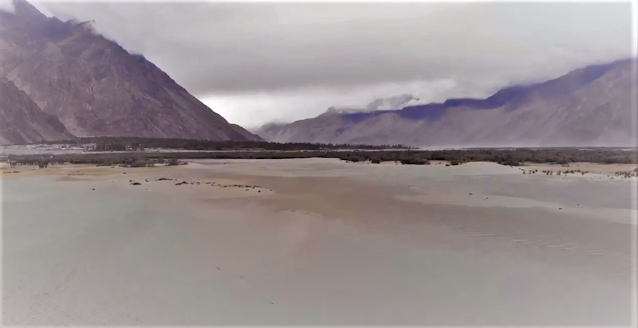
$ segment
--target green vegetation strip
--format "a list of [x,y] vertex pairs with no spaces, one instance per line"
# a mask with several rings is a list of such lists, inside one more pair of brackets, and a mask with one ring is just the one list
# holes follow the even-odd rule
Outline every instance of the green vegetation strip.
[[636,151],[629,151],[614,149],[592,149],[588,150],[578,149],[559,148],[555,149],[508,149],[504,150],[488,149],[419,151],[412,150],[396,151],[379,150],[361,151],[310,150],[298,151],[232,151],[166,152],[115,152],[47,155],[9,155],[8,160],[14,164],[42,165],[46,163],[62,163],[108,165],[149,166],[156,164],[167,164],[176,165],[181,163],[177,160],[192,159],[282,159],[305,158],[335,158],[349,162],[369,162],[373,163],[390,162],[417,165],[428,165],[432,160],[443,161],[449,161],[451,165],[459,165],[464,163],[481,161],[488,162],[493,162],[503,165],[518,166],[525,162],[540,163],[552,163],[566,165],[572,162],[585,162],[611,164],[617,163],[628,164],[637,164]]

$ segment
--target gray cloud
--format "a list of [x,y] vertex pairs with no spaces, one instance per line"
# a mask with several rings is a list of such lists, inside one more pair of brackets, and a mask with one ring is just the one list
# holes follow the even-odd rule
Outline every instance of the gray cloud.
[[[143,54],[198,97],[217,103],[231,99],[279,99],[293,107],[291,97],[304,94],[311,98],[297,110],[308,114],[324,111],[329,105],[319,109],[326,101],[315,97],[334,97],[333,105],[346,105],[336,101],[354,102],[360,107],[375,99],[410,93],[426,102],[437,98],[427,90],[383,90],[382,86],[450,85],[445,94],[465,96],[459,92],[483,94],[501,85],[513,82],[528,82],[551,78],[583,65],[626,57],[632,54],[631,3],[447,3],[147,3],[42,2],[42,6],[58,17],[94,20],[97,31],[117,41],[129,51]],[[281,112],[251,116],[257,121],[277,118]],[[349,90],[354,95],[349,98],[343,93]],[[378,94],[366,93],[365,89],[375,90]],[[247,117],[246,112],[234,117]]]
[[15,12],[15,9],[11,0],[0,0],[0,10],[7,12],[11,12],[11,13]]

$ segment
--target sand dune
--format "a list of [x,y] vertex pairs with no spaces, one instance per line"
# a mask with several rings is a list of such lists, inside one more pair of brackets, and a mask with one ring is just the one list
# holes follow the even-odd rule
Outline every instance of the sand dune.
[[233,324],[254,325],[313,324],[368,325],[379,324],[548,325],[627,325],[631,323],[632,232],[635,228],[635,182],[623,180],[564,179],[521,174],[519,170],[490,163],[469,163],[457,167],[354,164],[322,159],[222,161],[204,160],[184,166],[134,169],[69,165],[39,170],[18,166],[19,174],[3,174],[3,247],[4,253],[3,316],[4,324],[72,324],[135,325]]

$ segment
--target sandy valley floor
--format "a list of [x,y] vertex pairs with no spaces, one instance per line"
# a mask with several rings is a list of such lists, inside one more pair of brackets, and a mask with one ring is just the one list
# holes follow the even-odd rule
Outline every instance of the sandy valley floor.
[[22,166],[2,171],[3,275],[2,322],[7,325],[133,324],[162,325],[213,324],[274,325],[300,324],[347,325],[457,324],[470,325],[628,325],[632,323],[632,276],[637,268],[632,258],[632,236],[636,229],[636,180],[608,179],[609,172],[635,169],[631,166],[607,167],[580,163],[578,168],[594,173],[564,177],[522,174],[520,170],[491,163],[470,163],[455,167],[355,164],[326,159],[298,159],[294,160],[203,160],[181,167],[119,168],[68,165],[43,169]]

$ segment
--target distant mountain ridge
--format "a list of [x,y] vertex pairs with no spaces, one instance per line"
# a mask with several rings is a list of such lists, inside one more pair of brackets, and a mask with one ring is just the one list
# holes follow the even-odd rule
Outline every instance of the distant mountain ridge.
[[4,78],[0,78],[0,144],[18,144],[48,140],[60,140],[73,138],[60,121],[55,116],[47,114],[40,109],[30,98],[27,94],[20,90],[10,81]]
[[10,81],[19,89],[25,92],[42,111],[58,118],[68,131],[75,136],[117,136],[162,137],[219,140],[258,140],[261,139],[237,125],[232,125],[190,94],[160,69],[141,55],[130,54],[115,42],[105,38],[94,31],[90,22],[62,21],[54,17],[48,18],[25,0],[13,0],[15,13],[0,11],[0,76]]
[[490,97],[483,99],[466,98],[450,99],[442,103],[411,106],[396,110],[379,110],[370,112],[340,113],[302,120],[291,123],[265,126],[255,132],[268,141],[279,141],[390,144],[404,144],[414,146],[474,147],[479,146],[616,146],[635,145],[635,120],[632,116],[638,91],[635,78],[636,70],[636,59],[626,59],[606,64],[592,65],[570,72],[554,80],[528,85],[503,88]]

